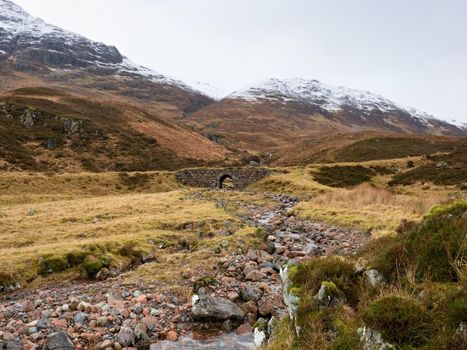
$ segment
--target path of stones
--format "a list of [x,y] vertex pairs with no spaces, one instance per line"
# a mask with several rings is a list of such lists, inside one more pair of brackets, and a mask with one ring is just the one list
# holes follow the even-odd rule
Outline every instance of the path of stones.
[[[290,260],[303,261],[311,256],[327,254],[331,252],[344,255],[353,254],[369,236],[361,232],[308,221],[286,214],[297,203],[296,199],[282,195],[273,195],[272,199],[278,203],[273,209],[259,206],[242,204],[249,213],[243,220],[247,224],[263,228],[267,236],[267,241],[261,249],[248,251],[244,254],[232,253],[220,259],[215,271],[215,283],[206,285],[196,293],[202,297],[195,305],[184,302],[169,292],[159,292],[157,282],[153,284],[127,284],[119,277],[100,282],[48,286],[31,290],[27,289],[0,296],[0,349],[89,349],[93,348],[108,349],[136,348],[145,350],[151,345],[151,350],[166,349],[252,349],[252,324],[260,317],[280,316],[285,312],[279,274],[280,267]],[[212,341],[202,341],[200,330],[215,329],[224,334]],[[192,279],[184,281],[190,287],[199,276],[194,275]]]

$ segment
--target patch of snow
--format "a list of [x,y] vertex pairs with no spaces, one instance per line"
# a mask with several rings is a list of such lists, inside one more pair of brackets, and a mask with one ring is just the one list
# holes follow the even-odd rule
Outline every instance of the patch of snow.
[[175,86],[190,91],[195,91],[189,86],[181,81],[163,74],[157,72],[151,69],[138,64],[125,57],[122,62],[122,63],[118,65],[118,72],[123,73],[127,73],[134,74],[146,77],[153,81],[157,83],[170,85]]
[[458,127],[459,128],[463,129],[467,129],[467,121],[458,120],[454,119],[453,119],[449,121],[449,123]]

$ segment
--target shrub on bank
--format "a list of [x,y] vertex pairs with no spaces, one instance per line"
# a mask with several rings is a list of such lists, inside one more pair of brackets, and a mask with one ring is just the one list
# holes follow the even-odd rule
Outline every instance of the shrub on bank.
[[427,340],[431,331],[431,317],[425,308],[417,301],[411,298],[392,295],[388,295],[372,303],[365,311],[363,317],[364,322],[371,328],[380,331],[385,341],[393,344],[419,346],[424,344]]

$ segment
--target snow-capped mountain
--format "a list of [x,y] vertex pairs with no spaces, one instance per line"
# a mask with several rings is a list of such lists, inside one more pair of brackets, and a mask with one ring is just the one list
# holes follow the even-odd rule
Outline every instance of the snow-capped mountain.
[[307,80],[299,78],[281,80],[273,78],[242,90],[237,91],[226,97],[233,99],[242,99],[254,102],[259,102],[267,100],[282,102],[294,101],[319,108],[330,113],[340,112],[350,108],[358,110],[363,114],[369,114],[376,110],[386,113],[397,112],[403,111],[415,118],[426,120],[435,119],[431,114],[398,104],[382,96],[367,91],[351,89],[346,87],[329,85],[316,80]]
[[374,125],[394,131],[404,131],[420,133],[461,134],[465,131],[453,124],[438,119],[428,113],[397,103],[379,95],[366,91],[351,89],[346,87],[329,85],[316,80],[307,80],[298,78],[281,80],[273,78],[259,83],[242,90],[237,91],[226,97],[226,99],[246,101],[253,104],[270,103],[299,106],[307,110],[311,113],[318,113],[331,118],[338,118],[345,117],[347,122],[356,126]]
[[207,106],[190,115],[188,122],[230,145],[241,144],[245,149],[263,152],[275,148],[287,147],[294,139],[316,137],[325,135],[348,134],[366,132],[374,132],[396,134],[415,134],[457,136],[466,136],[466,130],[460,127],[438,119],[427,113],[401,105],[381,96],[368,92],[324,84],[316,80],[294,79],[270,79],[232,93],[218,102]]
[[135,63],[121,54],[116,47],[88,39],[80,35],[47,23],[41,19],[32,16],[19,6],[10,0],[0,0],[0,61],[11,59],[16,69],[27,72],[68,69],[82,69],[92,71],[93,74],[143,77],[157,84],[169,85],[195,93],[201,93],[192,87],[179,80],[164,75]]

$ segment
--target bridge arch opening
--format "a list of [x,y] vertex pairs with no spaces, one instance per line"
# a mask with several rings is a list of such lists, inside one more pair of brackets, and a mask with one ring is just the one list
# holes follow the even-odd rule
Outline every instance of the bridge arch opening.
[[235,183],[233,177],[227,174],[221,176],[219,182],[219,188],[222,189],[234,189],[235,187]]

